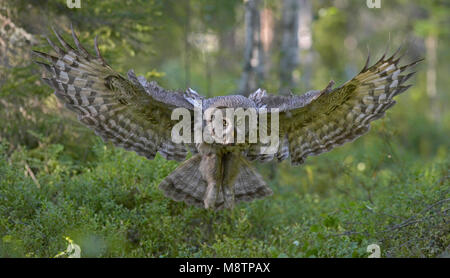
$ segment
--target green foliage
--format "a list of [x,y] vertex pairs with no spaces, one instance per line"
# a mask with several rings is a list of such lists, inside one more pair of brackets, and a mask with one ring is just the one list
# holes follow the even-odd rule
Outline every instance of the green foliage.
[[[338,156],[314,163],[313,174],[325,181],[334,181],[324,194],[310,192],[302,193],[302,183],[287,185],[273,181],[274,196],[251,204],[240,204],[232,211],[212,212],[187,206],[165,198],[157,188],[158,183],[176,167],[176,163],[166,161],[160,157],[150,161],[126,151],[99,143],[88,150],[95,156],[95,162],[80,167],[66,160],[63,145],[50,145],[38,151],[17,150],[9,158],[5,152],[8,146],[2,145],[0,164],[0,255],[8,257],[24,256],[39,257],[52,257],[68,246],[63,237],[69,237],[81,247],[83,257],[205,257],[287,257],[367,257],[366,247],[374,242],[381,246],[382,256],[436,256],[448,246],[450,238],[445,220],[450,194],[448,160],[436,157],[427,163],[419,160],[409,163],[402,170],[393,162],[377,164],[379,156],[374,152],[367,156],[365,169],[358,167],[356,161],[348,163],[340,174],[327,170],[339,165]],[[38,184],[25,171],[26,162],[30,165]],[[365,154],[365,147],[359,143],[354,156]]]

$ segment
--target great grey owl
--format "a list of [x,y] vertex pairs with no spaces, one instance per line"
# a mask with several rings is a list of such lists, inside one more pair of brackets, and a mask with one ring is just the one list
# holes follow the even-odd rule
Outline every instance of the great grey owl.
[[[186,92],[170,91],[162,88],[154,82],[149,82],[143,77],[137,77],[131,69],[126,78],[107,65],[100,53],[95,38],[95,57],[82,46],[72,28],[72,35],[76,48],[72,47],[56,31],[55,34],[61,45],[59,46],[48,40],[55,53],[49,54],[38,51],[32,52],[47,62],[35,61],[48,72],[42,80],[55,89],[54,94],[70,109],[76,112],[79,120],[104,139],[128,150],[132,150],[149,159],[153,159],[157,153],[169,160],[184,161],[190,149],[192,156],[164,179],[159,186],[166,196],[176,201],[183,201],[188,204],[211,209],[232,208],[235,203],[265,197],[273,193],[256,171],[250,165],[249,161],[256,160],[265,162],[273,160],[282,161],[290,156],[292,165],[302,164],[307,157],[329,151],[335,147],[354,140],[369,130],[370,122],[383,116],[386,110],[395,104],[393,97],[403,92],[412,85],[403,85],[414,73],[401,74],[419,61],[399,67],[398,51],[390,57],[383,56],[373,65],[369,67],[369,58],[360,73],[338,88],[332,88],[334,82],[330,82],[324,90],[308,92],[302,95],[281,96],[268,94],[263,90],[259,90],[247,97],[235,95],[204,98],[189,88]],[[230,144],[226,142],[177,143],[172,140],[171,131],[177,122],[171,119],[172,112],[177,108],[183,108],[192,113],[199,104],[204,110],[213,107],[218,109],[231,108],[253,108],[257,111],[264,110],[270,117],[273,110],[278,111],[279,119],[278,135],[280,139],[275,152],[267,154],[261,151],[264,144],[260,142]],[[224,120],[225,129],[229,123]],[[203,120],[202,127],[207,123]]]

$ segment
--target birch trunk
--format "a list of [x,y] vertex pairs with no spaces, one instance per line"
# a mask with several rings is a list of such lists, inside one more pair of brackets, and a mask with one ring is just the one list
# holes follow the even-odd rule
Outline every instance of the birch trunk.
[[245,0],[245,39],[244,62],[243,72],[241,78],[238,90],[238,93],[242,95],[248,95],[259,87],[264,77],[264,53],[261,42],[260,23],[260,9],[259,11],[260,0]]
[[299,12],[300,0],[283,0],[282,15],[282,33],[281,54],[279,74],[280,76],[280,94],[285,95],[289,94],[290,91],[295,85],[293,77],[293,71],[299,64],[299,44],[298,40],[299,22]]
[[185,54],[184,61],[185,81],[185,88],[191,87],[190,86],[190,45],[189,41],[190,25],[190,12],[191,14],[190,7],[190,0],[186,0],[185,2],[186,16],[184,35],[184,44],[185,50],[184,48]]
[[[311,89],[310,84],[311,79],[313,70],[312,69],[313,64],[312,39],[312,4],[310,0],[300,0],[299,15],[299,29],[298,33],[300,53],[300,60],[301,76],[300,80],[301,84],[297,84],[297,87],[303,91],[307,91]],[[294,82],[296,81],[294,76]]]
[[426,89],[430,102],[430,106],[431,116],[435,121],[439,121],[441,114],[440,110],[439,97],[437,93],[436,80],[437,57],[437,53],[438,41],[436,35],[429,35],[425,41],[427,60],[427,85]]

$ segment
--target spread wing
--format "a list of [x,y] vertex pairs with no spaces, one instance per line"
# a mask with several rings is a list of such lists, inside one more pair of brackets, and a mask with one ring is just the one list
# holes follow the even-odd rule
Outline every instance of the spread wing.
[[104,139],[128,150],[133,150],[149,159],[153,159],[157,152],[167,159],[181,161],[186,157],[187,149],[183,144],[176,144],[171,141],[171,130],[174,123],[171,119],[171,113],[174,108],[181,107],[192,110],[193,106],[179,93],[166,90],[160,87],[154,82],[148,82],[142,77],[137,78],[133,71],[128,71],[128,78],[123,77],[106,64],[99,51],[96,38],[95,43],[96,56],[92,55],[81,45],[72,28],[72,34],[76,49],[70,45],[55,31],[56,36],[62,47],[56,45],[50,40],[47,40],[56,53],[53,55],[37,51],[32,52],[39,57],[43,58],[46,62],[35,61],[46,70],[47,74],[43,79],[47,84],[55,89],[55,95],[64,103],[67,108],[76,112],[79,120],[93,130]]
[[401,57],[397,57],[398,51],[387,59],[385,55],[373,65],[368,67],[369,57],[365,66],[359,74],[338,88],[332,89],[334,82],[330,82],[327,88],[321,91],[312,91],[300,96],[279,96],[263,95],[258,97],[259,105],[264,105],[268,108],[280,108],[280,134],[284,139],[280,145],[277,157],[281,160],[285,159],[289,154],[291,158],[291,163],[295,165],[303,163],[308,156],[316,155],[329,151],[335,147],[354,140],[368,131],[370,127],[370,122],[383,116],[386,110],[393,106],[396,102],[392,98],[408,89],[412,85],[402,85],[415,73],[402,74],[421,60],[416,61],[408,65],[402,66],[398,65]]

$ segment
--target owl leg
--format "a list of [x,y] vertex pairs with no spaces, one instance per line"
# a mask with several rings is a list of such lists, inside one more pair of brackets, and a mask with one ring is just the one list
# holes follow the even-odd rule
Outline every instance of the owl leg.
[[207,182],[207,186],[204,197],[204,205],[206,209],[210,208],[215,209],[219,191],[218,189],[221,187],[222,175],[222,161],[221,156],[214,153],[210,153],[202,156],[202,160],[200,166],[200,170],[202,174],[203,179]]
[[217,188],[215,183],[209,183],[206,190],[204,200],[204,207],[207,209],[212,208],[210,209],[214,209],[215,208],[215,204],[217,197],[217,192],[218,194]]
[[217,154],[219,153],[210,152],[203,155],[200,166],[200,170],[202,174],[202,178],[207,182],[207,185],[203,199],[205,208],[215,209],[223,207],[228,208],[233,208],[235,203],[235,194],[234,189],[236,180],[238,176],[241,159],[239,158],[239,154],[231,153]]
[[240,160],[237,154],[233,153],[227,153],[222,157],[223,163],[223,174],[222,189],[224,200],[224,207],[231,209],[235,206],[235,183],[239,173],[240,165]]

